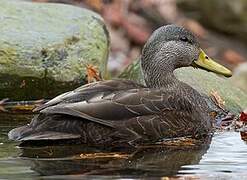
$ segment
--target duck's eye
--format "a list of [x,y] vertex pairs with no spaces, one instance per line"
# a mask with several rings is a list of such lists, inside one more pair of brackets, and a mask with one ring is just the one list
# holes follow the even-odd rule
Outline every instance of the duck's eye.
[[181,37],[180,40],[186,42],[191,43],[189,39],[186,37]]

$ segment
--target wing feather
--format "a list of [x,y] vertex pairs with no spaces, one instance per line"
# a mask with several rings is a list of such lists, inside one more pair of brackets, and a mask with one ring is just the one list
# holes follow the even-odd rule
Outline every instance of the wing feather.
[[63,103],[71,103],[75,102],[88,101],[99,94],[103,93],[103,97],[106,96],[111,95],[112,92],[117,92],[117,91],[130,89],[137,88],[143,88],[144,86],[129,80],[110,80],[106,81],[101,81],[84,85],[72,91],[67,92],[60,95],[54,98],[45,104],[38,107],[33,110],[35,112],[41,111],[41,110],[46,108],[52,106]]
[[177,106],[173,106],[175,97],[171,92],[167,91],[163,91],[159,89],[150,89],[140,85],[136,84],[131,81],[114,80],[110,81],[99,82],[83,86],[75,90],[68,93],[65,93],[55,98],[36,110],[40,110],[41,113],[48,114],[64,114],[77,117],[101,124],[110,127],[114,127],[118,126],[118,122],[125,121],[129,119],[141,116],[157,115],[166,110],[174,110]]

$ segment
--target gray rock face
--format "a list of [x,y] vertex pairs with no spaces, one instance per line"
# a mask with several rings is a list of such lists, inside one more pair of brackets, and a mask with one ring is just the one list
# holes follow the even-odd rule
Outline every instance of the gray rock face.
[[[219,96],[225,101],[225,105],[226,109],[231,111],[233,113],[237,114],[247,107],[247,93],[243,91],[237,87],[233,84],[231,78],[225,78],[217,75],[211,72],[209,72],[199,69],[195,69],[191,67],[182,68],[176,69],[174,73],[177,78],[182,81],[186,83],[195,89],[199,92],[205,95],[210,96],[212,92],[216,91]],[[136,62],[128,66],[126,70],[119,77],[129,79],[135,80],[141,83],[145,82],[144,81],[141,73],[139,61]]]
[[10,0],[0,0],[0,70],[0,99],[8,97],[12,99],[34,99],[46,97],[47,98],[68,90],[72,89],[85,81],[85,69],[87,64],[91,64],[98,67],[102,75],[106,72],[106,68],[109,45],[109,40],[108,33],[101,17],[97,14],[88,10],[67,5],[57,4],[35,3]]

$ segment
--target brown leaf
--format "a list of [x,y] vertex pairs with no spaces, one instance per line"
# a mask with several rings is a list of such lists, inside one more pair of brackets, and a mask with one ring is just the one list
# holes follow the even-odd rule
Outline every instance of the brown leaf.
[[89,83],[93,82],[94,80],[99,81],[101,80],[99,73],[98,68],[92,65],[86,65],[86,69],[88,82]]
[[244,122],[247,122],[247,113],[245,112],[241,112],[240,116],[240,120]]
[[213,101],[215,102],[217,106],[224,110],[225,101],[224,101],[218,93],[217,91],[211,91],[210,96],[211,96]]
[[103,7],[103,3],[102,0],[86,0],[85,3],[89,6],[93,8],[95,10],[99,12],[101,11]]

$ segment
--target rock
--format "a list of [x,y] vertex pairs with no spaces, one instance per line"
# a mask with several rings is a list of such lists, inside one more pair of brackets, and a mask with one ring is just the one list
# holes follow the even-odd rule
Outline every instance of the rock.
[[108,32],[101,17],[97,14],[88,10],[68,5],[59,4],[37,3],[18,1],[0,0],[1,4],[0,9],[0,25],[1,29],[0,40],[0,98],[8,98],[17,100],[30,99],[49,98],[61,93],[72,89],[84,83],[86,77],[85,64],[91,64],[98,67],[102,75],[105,75],[109,45],[109,41]]
[[[247,93],[246,93],[235,86],[229,78],[225,78],[217,75],[211,72],[209,72],[199,69],[195,69],[191,67],[182,68],[176,69],[174,73],[178,79],[188,84],[201,93],[209,96],[215,90],[219,95],[225,102],[225,108],[233,113],[238,115],[247,105]],[[139,61],[135,61],[135,62],[127,67],[119,77],[134,80],[143,83],[143,78],[140,69]]]
[[[247,95],[247,62],[245,63],[239,64],[239,66],[235,69],[234,70],[234,74],[233,78],[231,78],[232,83],[241,89],[246,92]],[[247,99],[246,100],[247,102]]]
[[219,31],[224,32],[228,34],[232,34],[247,42],[247,30],[246,32],[247,26],[247,1],[245,0],[191,0],[189,1],[185,0],[177,1],[178,7],[184,11],[188,16],[194,19],[196,18],[198,20],[206,26],[209,26]]

